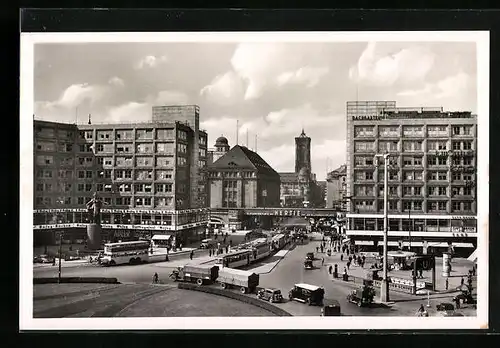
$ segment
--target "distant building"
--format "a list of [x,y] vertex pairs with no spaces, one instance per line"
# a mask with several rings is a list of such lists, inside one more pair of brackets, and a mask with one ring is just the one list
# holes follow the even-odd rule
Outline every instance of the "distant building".
[[324,199],[321,198],[321,192],[316,183],[316,175],[311,172],[311,138],[306,135],[303,128],[301,134],[295,138],[295,172],[286,172],[280,173],[281,182],[280,197],[281,206],[286,207],[317,207],[324,206]]
[[343,165],[338,168],[332,171],[327,174],[326,187],[326,208],[338,208],[342,211],[345,211],[347,207],[346,202],[347,183],[346,182],[346,165]]
[[210,208],[243,208],[266,207],[279,207],[280,183],[280,175],[256,153],[243,146],[236,145],[221,157],[207,167],[209,187],[210,204]]
[[318,202],[320,201],[324,203],[320,206],[317,207],[322,208],[326,208],[326,204],[327,188],[327,181],[317,181],[318,195]]
[[227,138],[226,138],[222,136],[218,138],[217,137],[214,147],[207,152],[209,152],[207,162],[208,164],[212,164],[228,152],[230,149]]

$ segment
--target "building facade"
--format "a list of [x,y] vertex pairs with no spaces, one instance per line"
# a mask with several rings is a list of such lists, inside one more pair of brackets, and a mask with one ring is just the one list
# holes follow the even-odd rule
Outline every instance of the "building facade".
[[306,168],[311,173],[311,138],[306,135],[303,128],[301,134],[295,138],[296,151],[295,160],[295,173],[299,173],[302,168]]
[[[75,125],[41,121],[34,121],[34,159],[35,163],[34,218],[35,240],[42,239],[44,243],[50,243],[56,230],[66,230],[69,239],[85,239],[85,225],[88,221],[88,214],[85,206],[95,191],[106,202],[102,210],[102,225],[105,240],[126,239],[139,235],[166,234],[173,236],[177,243],[186,243],[197,238],[204,230],[208,215],[206,179],[202,170],[206,166],[207,144],[207,134],[194,125],[198,123],[198,109],[187,105],[184,111],[194,117],[190,120],[174,120],[173,112],[169,117],[155,113],[152,122],[132,124],[101,124]],[[184,108],[171,106],[177,113]],[[161,107],[166,114],[169,107]]]
[[346,174],[346,165],[343,165],[338,168],[332,171],[327,174],[326,187],[326,208],[337,208],[342,211],[346,211],[347,207],[346,196],[347,189]]
[[384,170],[383,159],[375,160],[375,154],[390,153],[388,176],[389,184],[388,191],[388,229],[389,247],[415,249],[419,251],[454,249],[466,253],[475,249],[477,238],[476,172],[477,160],[477,118],[469,112],[445,112],[440,108],[396,108],[395,102],[356,102],[347,102],[347,195],[349,202],[347,218],[348,222],[347,235],[359,245],[380,247],[383,236],[383,216]]

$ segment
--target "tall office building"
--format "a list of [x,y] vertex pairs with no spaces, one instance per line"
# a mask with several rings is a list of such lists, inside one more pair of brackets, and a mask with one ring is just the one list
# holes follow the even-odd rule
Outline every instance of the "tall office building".
[[[171,235],[177,242],[185,245],[204,231],[207,216],[206,181],[199,173],[206,164],[207,133],[197,129],[198,117],[198,107],[188,106],[188,117],[177,120],[156,114],[152,122],[124,124],[75,125],[41,121],[34,121],[34,149],[35,165],[34,218],[35,240],[45,243],[52,241],[56,230],[65,230],[67,239],[84,239],[88,214],[85,205],[95,191],[103,198],[105,205],[102,211],[102,219],[104,238],[110,240],[154,233]],[[170,107],[178,112],[185,107]],[[168,108],[162,107],[164,112],[168,114]]]
[[357,244],[367,247],[381,247],[383,237],[384,159],[375,160],[375,154],[389,153],[388,229],[389,247],[410,248],[417,251],[428,251],[430,246],[435,250],[444,250],[452,248],[465,254],[473,251],[477,241],[476,222],[477,206],[476,202],[477,132],[477,117],[466,111],[445,112],[440,108],[396,108],[396,103],[388,101],[356,101],[347,103],[347,195],[349,199],[347,235]]

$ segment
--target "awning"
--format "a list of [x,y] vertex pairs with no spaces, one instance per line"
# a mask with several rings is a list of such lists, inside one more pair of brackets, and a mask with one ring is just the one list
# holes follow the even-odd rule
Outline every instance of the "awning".
[[166,240],[170,239],[171,235],[155,235],[151,238],[154,240]]
[[473,253],[469,256],[467,260],[472,262],[476,262],[477,260],[477,249],[475,249]]
[[368,241],[356,240],[355,243],[355,245],[359,245],[372,246],[374,245],[374,242],[372,241]]
[[451,244],[455,247],[462,248],[474,248],[474,245],[471,243],[453,243]]

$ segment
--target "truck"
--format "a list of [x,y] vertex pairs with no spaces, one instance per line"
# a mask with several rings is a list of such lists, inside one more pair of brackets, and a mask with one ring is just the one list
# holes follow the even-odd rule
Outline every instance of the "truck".
[[204,265],[186,265],[173,270],[170,276],[174,281],[195,282],[200,286],[206,284],[210,284],[215,283],[219,275],[219,267],[216,265]]
[[220,269],[217,281],[223,289],[227,289],[233,287],[239,287],[241,293],[253,293],[259,284],[259,275],[250,271],[246,271],[225,267]]

